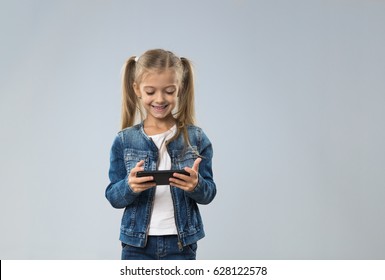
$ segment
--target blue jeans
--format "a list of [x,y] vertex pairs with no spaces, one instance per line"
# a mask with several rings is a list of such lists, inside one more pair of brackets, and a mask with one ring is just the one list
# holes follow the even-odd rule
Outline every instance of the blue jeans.
[[195,260],[196,258],[197,243],[194,243],[181,248],[179,248],[178,243],[178,239],[177,235],[166,235],[164,236],[148,236],[147,245],[143,248],[131,246],[126,244],[122,243],[122,254],[121,259],[124,260]]

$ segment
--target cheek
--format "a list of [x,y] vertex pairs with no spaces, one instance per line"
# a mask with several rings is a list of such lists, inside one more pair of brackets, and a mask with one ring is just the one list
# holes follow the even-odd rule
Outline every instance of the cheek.
[[152,101],[152,99],[150,97],[146,96],[142,96],[142,97],[141,101],[143,105],[150,105]]
[[172,96],[169,96],[167,99],[167,101],[171,104],[176,104],[177,103],[177,99],[178,99],[176,94]]

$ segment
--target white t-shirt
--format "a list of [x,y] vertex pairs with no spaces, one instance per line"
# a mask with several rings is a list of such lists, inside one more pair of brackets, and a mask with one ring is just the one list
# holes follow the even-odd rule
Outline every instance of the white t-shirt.
[[[177,230],[175,222],[174,213],[174,207],[170,189],[170,185],[157,185],[156,188],[154,201],[150,223],[149,228],[149,235],[170,235],[177,234]],[[176,124],[171,129],[163,133],[150,136],[158,148],[159,150],[158,166],[157,169],[160,170],[167,170],[171,169],[171,159],[168,153],[166,146],[166,141],[170,139],[175,135],[176,131]]]

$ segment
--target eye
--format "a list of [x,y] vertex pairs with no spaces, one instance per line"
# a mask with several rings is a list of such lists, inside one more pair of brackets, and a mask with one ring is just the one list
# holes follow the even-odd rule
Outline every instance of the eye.
[[142,90],[143,90],[143,92],[147,95],[153,95],[156,91],[157,90],[153,87],[151,86],[144,86]]
[[168,88],[164,91],[168,94],[172,94],[177,90],[173,87],[169,88]]

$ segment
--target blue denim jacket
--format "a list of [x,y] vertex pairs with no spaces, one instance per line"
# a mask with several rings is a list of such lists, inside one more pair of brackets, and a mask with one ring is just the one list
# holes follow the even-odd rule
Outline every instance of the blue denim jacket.
[[[151,188],[140,193],[134,193],[128,184],[128,175],[131,169],[141,160],[145,161],[144,170],[157,170],[158,150],[154,142],[144,133],[143,123],[125,129],[118,133],[111,148],[109,173],[110,183],[106,190],[106,197],[114,208],[125,208],[121,223],[120,240],[124,243],[138,247],[146,246],[148,228],[152,210],[155,188]],[[167,144],[167,148],[171,159],[171,169],[182,169],[187,166],[192,167],[195,160],[198,156],[194,148],[202,158],[199,168],[198,184],[193,191],[187,192],[175,187],[170,186],[174,207],[176,224],[180,245],[186,246],[195,242],[205,236],[202,221],[197,204],[208,204],[213,200],[216,194],[216,186],[213,180],[212,165],[213,150],[210,141],[201,129],[195,126],[188,126],[188,133],[191,147],[185,145],[182,134]]]

